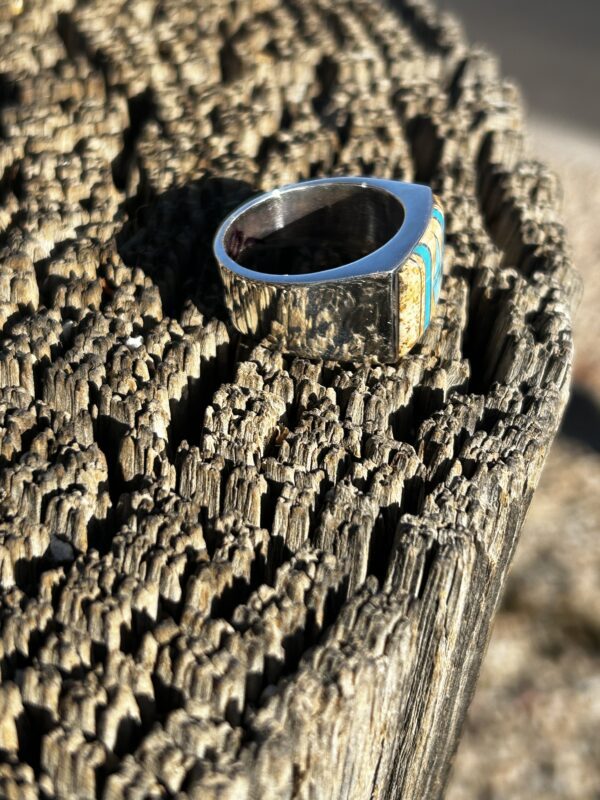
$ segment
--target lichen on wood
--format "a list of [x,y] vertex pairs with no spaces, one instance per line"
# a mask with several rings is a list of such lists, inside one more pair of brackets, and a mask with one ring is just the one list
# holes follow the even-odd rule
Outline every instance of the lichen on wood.
[[[384,798],[430,798],[441,794],[518,533],[567,399],[572,353],[571,312],[580,288],[565,246],[556,179],[526,153],[519,91],[502,77],[493,56],[469,46],[456,20],[424,1],[317,0],[131,0],[25,0],[17,15],[0,4],[0,459],[0,795],[9,798]],[[442,197],[447,216],[445,278],[440,306],[424,339],[396,366],[325,363],[287,356],[236,335],[227,319],[211,248],[212,234],[225,214],[253,192],[313,175],[366,174],[426,182]]]

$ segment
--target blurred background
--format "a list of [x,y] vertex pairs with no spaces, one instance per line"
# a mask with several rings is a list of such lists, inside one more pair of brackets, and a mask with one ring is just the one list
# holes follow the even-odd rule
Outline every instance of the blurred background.
[[440,7],[455,12],[462,21],[471,42],[485,43],[501,58],[504,74],[517,80],[524,91],[533,112],[553,119],[566,121],[600,133],[600,50],[598,42],[600,27],[600,3],[596,0],[503,0],[439,0]]
[[561,177],[564,191],[564,218],[570,234],[574,261],[584,279],[584,295],[575,320],[576,354],[572,398],[528,514],[462,740],[447,794],[448,800],[509,800],[553,798],[600,799],[600,101],[600,2],[596,0],[501,0],[439,0],[440,6],[458,14],[471,42],[485,45],[499,56],[503,74],[520,84],[528,111],[531,155],[549,164]]

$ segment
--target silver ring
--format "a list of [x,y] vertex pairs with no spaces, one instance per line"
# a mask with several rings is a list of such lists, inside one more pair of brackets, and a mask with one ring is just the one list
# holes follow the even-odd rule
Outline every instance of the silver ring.
[[221,223],[214,240],[214,250],[225,289],[226,301],[234,327],[243,335],[260,336],[285,351],[306,357],[351,361],[367,360],[393,363],[412,348],[428,326],[439,297],[443,273],[444,217],[441,203],[428,186],[368,177],[333,177],[301,182],[272,190],[241,205]]

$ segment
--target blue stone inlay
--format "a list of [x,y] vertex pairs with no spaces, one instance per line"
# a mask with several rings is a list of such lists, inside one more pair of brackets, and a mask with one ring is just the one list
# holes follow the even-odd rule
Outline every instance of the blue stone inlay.
[[419,244],[415,249],[414,253],[423,259],[425,266],[425,302],[424,329],[428,326],[430,320],[431,310],[431,298],[432,276],[432,260],[429,248],[424,244]]

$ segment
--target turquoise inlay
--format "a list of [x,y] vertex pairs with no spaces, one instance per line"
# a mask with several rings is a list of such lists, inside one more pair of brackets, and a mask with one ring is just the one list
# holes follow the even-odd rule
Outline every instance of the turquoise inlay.
[[439,242],[436,249],[436,262],[434,282],[434,292],[435,302],[438,302],[441,289],[442,278],[443,268],[442,270],[443,258],[443,248]]
[[444,228],[444,215],[439,209],[435,208],[433,210],[433,214],[434,218],[436,218],[440,224],[443,232]]
[[424,329],[428,326],[430,320],[431,308],[432,265],[432,260],[429,248],[424,244],[419,244],[415,249],[414,253],[423,259],[425,266],[425,302]]

